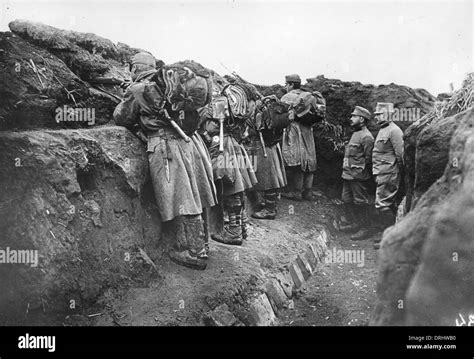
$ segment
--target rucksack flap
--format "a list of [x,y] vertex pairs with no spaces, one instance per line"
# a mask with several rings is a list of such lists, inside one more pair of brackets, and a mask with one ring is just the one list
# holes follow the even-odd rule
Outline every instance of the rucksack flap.
[[294,107],[296,116],[295,115],[295,120],[300,123],[310,126],[325,119],[325,111],[326,101],[320,92],[316,91],[312,92],[313,93],[303,91],[299,95],[297,99],[297,103]]
[[256,128],[261,131],[266,145],[269,146],[273,145],[281,140],[283,134],[283,130],[290,124],[289,115],[289,106],[286,104],[280,101],[275,97],[268,97],[263,99],[259,105],[256,117]]
[[212,98],[212,79],[211,74],[197,73],[188,67],[178,64],[173,65],[166,65],[160,70],[163,81],[165,85],[165,95],[167,100],[171,105],[173,111],[177,111],[181,110],[188,111],[196,110],[210,103]]
[[317,91],[313,91],[312,94],[316,99],[318,105],[322,105],[326,106],[326,100],[321,93],[322,92]]
[[263,121],[266,129],[282,130],[287,127],[290,123],[289,114],[289,107],[285,104],[278,100],[272,99],[266,101],[265,99],[262,112],[263,116]]

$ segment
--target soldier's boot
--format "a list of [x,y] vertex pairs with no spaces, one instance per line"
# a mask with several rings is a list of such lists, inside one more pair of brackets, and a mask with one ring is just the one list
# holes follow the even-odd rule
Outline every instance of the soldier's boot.
[[243,197],[243,193],[242,192],[241,199],[241,206],[240,219],[242,234],[242,238],[243,240],[247,239],[248,235],[248,230],[247,232],[248,224],[248,219],[247,212],[245,206],[245,202]]
[[358,231],[360,229],[360,225],[357,222],[357,217],[355,213],[354,203],[344,203],[344,209],[346,221],[347,222],[340,225],[340,230],[344,232],[348,232],[350,233]]
[[241,218],[242,240],[243,238],[243,240],[247,239],[248,235],[248,229],[247,231],[248,225],[248,218],[247,213],[245,207],[242,207]]
[[313,201],[314,199],[312,192],[313,181],[314,175],[313,177],[313,173],[304,173],[303,177],[304,179],[304,189],[302,193],[302,198],[307,201]]
[[296,201],[301,201],[302,199],[302,195],[301,191],[297,191],[299,190],[295,191],[284,192],[280,195],[284,198]]
[[374,237],[373,242],[373,247],[374,249],[378,249],[380,248],[380,244],[382,240],[383,235],[382,233],[379,233]]
[[380,233],[374,239],[374,249],[378,249],[380,248],[380,244],[382,240],[384,230],[389,227],[395,224],[396,217],[391,209],[387,207],[377,209],[377,213],[378,221],[377,229]]
[[387,227],[394,225],[396,221],[396,212],[395,212],[390,209],[389,211],[386,211],[386,219]]
[[265,206],[265,193],[261,191],[255,191],[255,202],[258,203],[259,209],[263,209]]
[[370,206],[367,204],[360,204],[355,206],[355,210],[359,221],[361,225],[360,229],[354,234],[350,236],[350,240],[354,241],[367,239],[371,236],[372,232],[371,227],[370,210]]
[[224,199],[224,205],[227,209],[229,217],[229,223],[224,225],[223,231],[219,233],[215,233],[211,235],[211,238],[216,241],[224,244],[235,245],[241,245],[243,241],[242,238],[242,228],[241,223],[237,221],[237,217],[241,210],[241,203],[240,199],[238,195],[231,195]]
[[380,226],[382,230],[382,231],[389,227],[390,226],[394,225],[396,219],[395,215],[390,207],[383,207],[378,209],[378,214]]
[[390,209],[393,215],[393,224],[397,223],[396,222],[396,220],[398,212],[398,207],[396,203],[394,203],[388,207],[390,208]]
[[263,209],[253,214],[252,217],[258,219],[270,219],[272,220],[276,218],[277,212],[276,208],[278,195],[276,191],[270,190],[265,192],[265,204]]
[[204,239],[204,243],[205,255],[202,257],[207,260],[210,252],[209,243],[210,232],[209,227],[209,219],[208,210],[210,209],[204,208],[202,213],[203,223]]
[[[240,210],[236,211],[236,224],[241,227],[241,233],[242,239],[246,239],[244,237],[244,231],[242,217],[243,205],[242,205],[240,206]],[[242,201],[242,197],[240,197],[240,201],[241,205],[243,203]],[[245,227],[245,231],[246,233],[246,229]]]
[[180,227],[177,232],[177,246],[169,251],[169,256],[172,261],[180,265],[193,269],[204,270],[207,266],[205,258],[206,255],[204,243],[204,236],[203,225],[200,214],[196,216],[184,216],[180,223]]
[[312,192],[312,189],[304,189],[302,193],[302,196],[303,200],[309,201],[313,201],[314,199]]

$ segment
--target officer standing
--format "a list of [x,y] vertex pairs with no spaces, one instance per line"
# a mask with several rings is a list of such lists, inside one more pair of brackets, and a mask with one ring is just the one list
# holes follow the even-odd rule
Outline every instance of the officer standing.
[[394,111],[392,103],[378,103],[376,107],[375,116],[378,125],[380,129],[376,138],[372,157],[373,167],[373,171],[376,181],[376,194],[375,205],[382,224],[385,227],[394,224],[397,210],[396,196],[400,183],[400,174],[403,164],[403,153],[404,147],[402,130],[393,122],[391,117]]
[[366,109],[360,106],[356,106],[350,119],[352,128],[354,129],[350,142],[346,145],[343,163],[343,168],[342,177],[343,181],[342,200],[344,204],[345,211],[348,224],[341,226],[341,230],[349,232],[357,232],[350,237],[351,240],[358,240],[366,238],[370,233],[370,211],[368,191],[368,181],[371,177],[372,152],[374,143],[374,138],[367,128],[367,124],[371,116],[370,112]]

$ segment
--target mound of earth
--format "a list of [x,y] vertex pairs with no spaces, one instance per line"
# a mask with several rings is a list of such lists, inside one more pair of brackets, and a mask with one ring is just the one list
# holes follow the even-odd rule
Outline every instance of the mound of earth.
[[[114,126],[90,129],[11,132],[0,132],[0,161],[3,169],[0,173],[0,212],[1,249],[10,251],[8,256],[1,257],[0,274],[3,289],[0,293],[0,322],[4,324],[12,323],[29,312],[30,316],[37,312],[58,312],[74,306],[84,306],[94,301],[104,288],[127,286],[152,272],[147,253],[155,258],[162,255],[157,246],[161,237],[161,225],[154,203],[153,191],[148,180],[148,162],[143,144],[126,129]],[[37,262],[19,263],[19,257],[15,254],[25,250],[37,252]]]
[[[78,128],[107,123],[111,118],[114,108],[123,96],[123,89],[119,86],[121,82],[130,79],[128,62],[133,55],[142,50],[133,48],[121,43],[115,44],[109,40],[93,34],[62,30],[39,23],[21,20],[16,20],[8,24],[12,32],[0,33],[1,48],[0,55],[0,75],[3,85],[0,91],[0,130],[52,128]],[[56,116],[58,107],[61,110],[65,106],[72,108],[94,109],[94,121],[60,121]],[[157,59],[157,64],[163,63]]]
[[409,184],[407,199],[409,213],[384,232],[380,252],[379,275],[377,287],[378,300],[372,320],[374,325],[467,325],[470,316],[474,311],[474,249],[472,220],[474,211],[474,139],[473,76],[471,73],[464,83],[463,88],[453,94],[450,98],[408,129],[406,133],[407,171],[413,179]]

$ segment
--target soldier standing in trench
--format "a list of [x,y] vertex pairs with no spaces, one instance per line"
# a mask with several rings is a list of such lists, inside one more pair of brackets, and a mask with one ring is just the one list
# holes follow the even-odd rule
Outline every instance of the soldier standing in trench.
[[[208,208],[215,205],[217,200],[209,154],[201,138],[195,132],[193,125],[198,116],[196,111],[186,112],[182,124],[187,126],[191,141],[186,142],[173,126],[163,112],[157,111],[156,104],[164,101],[163,91],[151,78],[157,73],[155,59],[150,53],[142,52],[133,56],[131,70],[133,83],[127,90],[123,100],[116,108],[113,115],[116,123],[131,129],[138,123],[139,128],[147,137],[147,151],[151,177],[154,189],[157,205],[163,222],[173,221],[177,231],[175,246],[169,250],[169,257],[178,264],[195,269],[205,269],[207,256],[202,216],[203,208]],[[169,107],[171,117],[176,116]]]
[[272,99],[261,99],[262,103],[258,108],[254,124],[249,127],[249,135],[246,139],[245,144],[251,158],[251,162],[255,165],[255,169],[258,182],[253,188],[257,191],[263,192],[263,206],[260,210],[252,214],[252,217],[258,219],[275,219],[277,212],[278,192],[287,185],[287,180],[284,162],[279,142],[281,141],[282,133],[283,129],[270,129],[263,123],[272,120],[266,117],[267,111],[264,115],[263,111],[266,111],[266,106],[269,106]]
[[403,153],[404,149],[403,134],[402,130],[393,122],[391,117],[394,111],[392,103],[378,103],[374,114],[378,125],[380,129],[376,138],[372,156],[373,168],[373,172],[376,182],[376,190],[375,207],[378,213],[379,221],[384,228],[394,224],[397,211],[396,197],[400,183],[401,171],[403,167]]
[[[224,223],[222,231],[211,235],[212,239],[223,244],[234,245],[242,245],[243,240],[247,238],[247,217],[244,199],[244,192],[250,189],[258,182],[251,162],[242,143],[246,126],[246,120],[255,114],[255,98],[251,98],[250,91],[240,92],[241,96],[246,96],[248,105],[241,108],[238,97],[230,96],[229,91],[240,91],[247,86],[243,84],[231,84],[224,87],[221,93],[214,95],[211,105],[201,109],[201,132],[206,140],[212,160],[212,165],[217,188],[223,203],[222,209],[228,214],[228,222]],[[223,133],[220,137],[220,121],[222,122]],[[241,114],[237,109],[243,110]]]
[[[286,193],[282,193],[282,196],[289,199],[298,200],[302,199],[312,201],[312,192],[313,178],[317,165],[316,153],[313,130],[310,124],[302,123],[299,114],[293,110],[293,120],[285,131],[283,138],[283,155],[286,163],[292,173],[294,189]],[[294,106],[299,105],[300,96],[304,91],[300,89],[301,83],[300,75],[294,74],[285,76],[287,94],[281,98],[281,102]],[[319,107],[315,98],[313,96],[313,103],[303,112],[312,111],[318,111]]]
[[366,238],[370,235],[370,228],[371,224],[370,215],[370,209],[368,191],[368,181],[371,177],[372,156],[372,152],[374,144],[374,138],[367,128],[367,124],[371,117],[370,111],[360,106],[356,106],[350,117],[351,126],[354,130],[350,140],[345,149],[345,154],[343,162],[343,169],[342,176],[343,182],[342,199],[348,224],[340,226],[342,231],[357,232],[350,237],[351,240],[358,240]]

